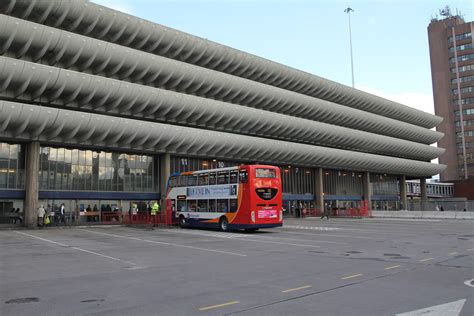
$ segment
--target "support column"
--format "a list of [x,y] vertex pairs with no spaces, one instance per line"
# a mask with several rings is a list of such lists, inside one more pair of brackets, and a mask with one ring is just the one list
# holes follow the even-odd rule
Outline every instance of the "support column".
[[370,182],[370,172],[364,172],[362,176],[363,178],[363,202],[364,200],[367,204],[368,209],[372,208],[371,207],[371,203],[372,193]]
[[24,211],[25,225],[30,228],[35,228],[37,225],[37,220],[36,211],[38,207],[38,197],[39,183],[38,179],[39,169],[40,147],[39,142],[32,142],[26,145],[26,157],[25,192],[25,198]]
[[426,180],[426,179],[427,178],[421,178],[420,181],[420,188],[421,198],[422,202],[426,202],[427,200]]
[[406,181],[406,177],[405,175],[401,175],[399,178],[399,182],[400,200],[400,209],[403,210],[407,210],[407,198]]
[[426,207],[427,203],[427,197],[426,182],[426,178],[421,178],[420,180],[420,184],[421,202],[421,210],[424,211]]
[[323,177],[323,172],[322,168],[316,168],[315,171],[315,179],[314,186],[315,190],[314,193],[314,197],[316,202],[316,206],[321,212],[324,211],[324,198]]
[[168,180],[171,173],[171,155],[169,154],[164,154],[160,156],[160,168],[159,177],[160,189],[161,199],[160,204],[163,208],[165,207],[166,191],[166,185]]

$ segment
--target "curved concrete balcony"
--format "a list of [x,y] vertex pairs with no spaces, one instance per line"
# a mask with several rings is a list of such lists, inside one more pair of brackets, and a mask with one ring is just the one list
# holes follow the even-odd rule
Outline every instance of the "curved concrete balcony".
[[63,145],[83,145],[92,148],[101,148],[121,150],[127,149],[153,153],[161,152],[186,155],[256,161],[275,164],[291,164],[310,167],[318,167],[395,174],[402,174],[415,177],[427,177],[440,173],[446,166],[418,161],[343,150],[233,134],[129,119],[89,113],[4,101],[0,101],[0,140],[37,140],[44,143]]
[[[229,132],[317,145],[398,157],[428,161],[437,157],[443,153],[443,149],[413,142],[333,125],[213,100],[116,80],[4,57],[0,57],[0,96],[14,100],[39,103],[57,107],[65,107],[82,110],[181,125],[192,126]],[[407,131],[401,128],[402,133]],[[398,123],[394,121],[394,127]]]
[[102,40],[207,68],[292,91],[312,97],[337,103],[360,110],[427,128],[433,128],[441,122],[442,118],[354,89],[320,77],[313,75],[222,45],[157,24],[83,0],[44,1],[40,0],[21,1],[15,0],[5,0],[0,2],[0,13],[26,19]]

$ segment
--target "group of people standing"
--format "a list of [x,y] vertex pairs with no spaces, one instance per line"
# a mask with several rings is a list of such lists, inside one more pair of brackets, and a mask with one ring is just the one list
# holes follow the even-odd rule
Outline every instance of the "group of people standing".
[[42,204],[37,210],[37,225],[40,227],[48,226],[52,224],[56,224],[57,225],[62,224],[60,223],[66,224],[66,219],[65,214],[66,212],[64,203],[62,203],[57,214],[54,212],[50,204],[47,205],[46,210]]

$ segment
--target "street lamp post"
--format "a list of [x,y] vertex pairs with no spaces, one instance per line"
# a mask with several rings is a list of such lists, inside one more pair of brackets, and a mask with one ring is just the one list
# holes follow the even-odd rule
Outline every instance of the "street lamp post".
[[349,29],[350,45],[351,66],[352,82],[352,86],[354,89],[354,73],[353,62],[352,43],[351,28],[350,13],[354,11],[352,8],[349,7],[345,9],[344,12],[348,14]]

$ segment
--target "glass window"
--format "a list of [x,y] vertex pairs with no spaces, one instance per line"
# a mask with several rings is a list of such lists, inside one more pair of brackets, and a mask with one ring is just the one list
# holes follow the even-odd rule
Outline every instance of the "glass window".
[[195,200],[188,200],[187,203],[188,208],[188,212],[196,212],[197,210],[197,201]]
[[216,201],[215,199],[211,199],[210,201],[209,199],[209,211],[211,212],[215,212],[217,211],[216,206]]
[[238,183],[238,172],[237,170],[234,170],[230,171],[230,183]]
[[205,200],[198,200],[198,211],[201,212],[208,212],[208,201],[207,199]]
[[229,173],[228,171],[224,171],[222,172],[218,172],[217,175],[217,184],[228,184],[229,182]]
[[177,212],[186,212],[187,210],[186,204],[186,200],[177,200]]
[[264,168],[257,168],[256,171],[256,177],[259,178],[276,178],[276,172],[274,169]]
[[248,181],[248,174],[247,170],[243,169],[239,171],[240,178],[240,182],[243,183],[247,183]]
[[230,199],[230,212],[234,213],[237,212],[237,199]]
[[200,186],[204,185],[208,185],[209,175],[208,173],[201,173],[203,174],[199,174],[198,179],[199,179],[198,181]]
[[197,175],[188,175],[187,178],[187,186],[196,186],[197,184]]
[[216,174],[217,173],[213,172],[209,174],[209,185],[215,185],[216,183]]
[[179,176],[178,179],[178,186],[183,187],[187,186],[186,185],[186,176]]
[[176,187],[177,185],[177,177],[174,176],[170,178],[169,186],[172,188],[172,187]]
[[224,213],[228,212],[228,199],[218,199],[217,202],[217,211],[220,212],[224,212]]

